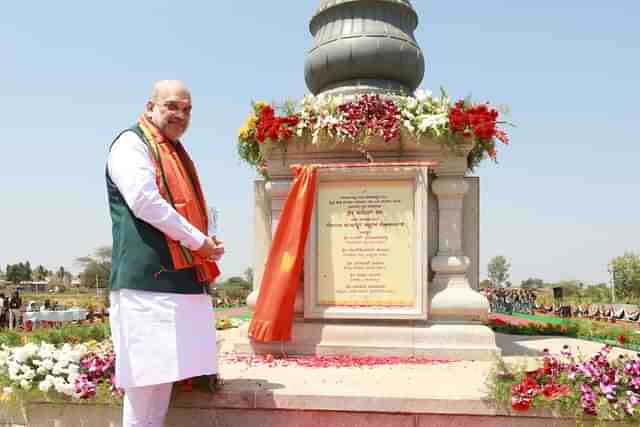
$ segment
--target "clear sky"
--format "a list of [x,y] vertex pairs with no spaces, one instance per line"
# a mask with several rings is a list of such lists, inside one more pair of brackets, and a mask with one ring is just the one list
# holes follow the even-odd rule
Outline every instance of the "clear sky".
[[[302,97],[306,92],[303,73],[304,56],[311,43],[307,25],[318,0],[232,1],[113,1],[105,2],[8,2],[1,7],[0,25],[0,265],[28,260],[33,264],[74,269],[73,258],[91,253],[97,246],[110,244],[110,228],[104,184],[104,164],[108,145],[118,131],[132,124],[142,109],[153,81],[165,78],[183,79],[192,87],[194,102],[192,125],[184,140],[200,171],[206,196],[221,211],[221,230],[228,249],[222,266],[225,276],[239,274],[253,262],[252,171],[238,160],[235,149],[236,133],[254,99],[279,100]],[[499,166],[488,162],[476,171],[481,178],[481,276],[491,256],[504,255],[511,261],[514,284],[533,276],[549,281],[577,278],[588,283],[607,280],[606,262],[628,250],[640,251],[640,126],[638,106],[640,99],[640,3],[565,0],[457,2],[414,0],[421,21],[416,35],[429,63],[422,87],[435,90],[443,85],[454,98],[472,94],[475,100],[510,105],[517,128],[511,131],[512,145],[499,151]]]

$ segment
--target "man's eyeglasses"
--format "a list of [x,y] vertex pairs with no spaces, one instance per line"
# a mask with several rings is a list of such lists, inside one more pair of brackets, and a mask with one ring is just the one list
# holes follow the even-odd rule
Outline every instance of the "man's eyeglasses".
[[161,106],[171,112],[183,112],[187,114],[190,114],[192,110],[192,106],[190,103],[186,102],[171,101],[167,101],[163,103],[158,103],[157,105]]

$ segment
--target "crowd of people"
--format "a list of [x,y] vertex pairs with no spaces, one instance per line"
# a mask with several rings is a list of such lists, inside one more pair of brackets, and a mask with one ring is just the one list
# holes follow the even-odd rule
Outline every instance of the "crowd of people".
[[530,289],[512,288],[486,288],[484,293],[490,304],[490,308],[491,312],[511,313],[516,312],[528,313],[533,314],[536,307],[536,292]]
[[537,295],[536,290],[516,288],[487,288],[482,291],[490,303],[490,311],[494,313],[502,313],[511,314],[515,312],[532,314],[537,313],[554,315],[564,318],[582,318],[595,320],[640,322],[640,306],[624,304],[567,304],[558,299],[555,303],[548,305],[537,303]]
[[615,321],[613,320],[637,322],[640,321],[640,307],[635,305],[599,304],[581,304],[577,305],[565,304],[556,304],[548,306],[542,306],[536,307],[536,310],[543,313],[553,314],[566,318],[570,317],[591,319],[594,320]]

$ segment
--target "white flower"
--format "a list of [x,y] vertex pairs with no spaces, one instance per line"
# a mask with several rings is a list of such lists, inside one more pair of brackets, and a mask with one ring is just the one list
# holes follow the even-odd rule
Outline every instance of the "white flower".
[[69,358],[69,363],[79,363],[86,351],[87,350],[82,351],[82,350],[77,348],[70,352],[69,355],[68,360]]
[[59,365],[62,367],[66,367],[71,361],[71,353],[69,352],[67,353],[61,353],[57,355],[56,360],[57,358],[57,363],[55,363]]
[[38,353],[38,356],[42,359],[48,359],[52,358],[55,351],[55,346],[52,345],[47,343],[42,343],[40,349]]
[[8,386],[3,388],[3,394],[6,396],[11,395],[13,392],[13,388]]
[[402,112],[402,115],[406,118],[410,120],[411,120],[415,119],[415,115],[409,111],[406,111],[406,110]]
[[22,365],[13,361],[9,361],[8,366],[8,373],[11,380],[15,381],[19,381],[23,377],[19,374],[22,372]]
[[79,372],[79,366],[75,364],[70,364],[67,369],[68,373],[71,374],[78,374]]
[[10,351],[8,351],[2,350],[4,351],[0,351],[0,367],[4,367],[8,362],[9,357],[10,355]]
[[42,364],[41,366],[50,371],[51,370],[53,369],[57,362],[53,359],[45,359]]
[[80,374],[78,373],[72,373],[70,372],[68,376],[67,380],[69,384],[75,384],[76,380],[80,377]]
[[429,128],[434,128],[440,125],[445,125],[449,118],[445,115],[424,115],[419,117],[420,121],[418,125],[418,129],[422,132],[426,132]]
[[20,347],[15,349],[14,354],[14,359],[19,363],[23,363],[27,361],[30,356],[29,355],[28,349],[24,347]]
[[415,92],[415,99],[420,102],[422,102],[426,101],[431,98],[432,98],[432,91],[420,89]]
[[36,376],[36,372],[31,368],[27,366],[23,366],[22,368],[23,374],[23,378],[28,379],[26,380],[31,380]]
[[54,383],[54,387],[57,392],[70,396],[72,396],[74,392],[74,387],[73,385],[66,382],[67,381],[61,380],[63,381],[58,381]]
[[58,362],[53,367],[51,371],[54,376],[57,375],[63,374],[67,372],[66,364],[65,364]]
[[31,388],[31,382],[25,379],[24,379],[20,381],[20,386],[24,389],[26,390],[30,390]]
[[408,100],[407,101],[406,106],[407,108],[412,110],[416,108],[418,105],[418,101],[416,98],[410,97],[406,99]]
[[415,127],[412,125],[411,121],[408,120],[404,122],[405,129],[406,127],[410,132],[414,132],[415,131]]
[[42,367],[48,370],[51,370],[54,366],[55,362],[51,359],[46,359],[42,361],[41,366]]
[[45,379],[46,380],[41,381],[38,386],[39,390],[45,393],[46,393],[52,388],[53,384],[49,381]]
[[48,371],[47,369],[41,366],[39,367],[38,367],[36,371],[38,375],[45,375]]
[[64,388],[66,384],[66,382],[63,378],[59,377],[54,377],[53,384],[53,386],[57,392],[62,393]]

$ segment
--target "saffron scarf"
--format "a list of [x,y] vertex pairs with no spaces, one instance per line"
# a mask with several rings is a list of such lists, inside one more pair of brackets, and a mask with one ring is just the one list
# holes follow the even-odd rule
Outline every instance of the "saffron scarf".
[[[161,195],[181,215],[191,224],[206,235],[208,231],[208,218],[205,200],[197,173],[194,165],[180,141],[170,141],[162,134],[160,130],[142,114],[138,121],[137,125],[144,135],[144,139],[150,151],[156,170],[156,182]],[[221,274],[216,262],[200,257],[176,241],[165,236],[171,255],[174,269],[179,270],[190,268],[195,268],[197,275],[197,280],[202,283],[212,283]]]

